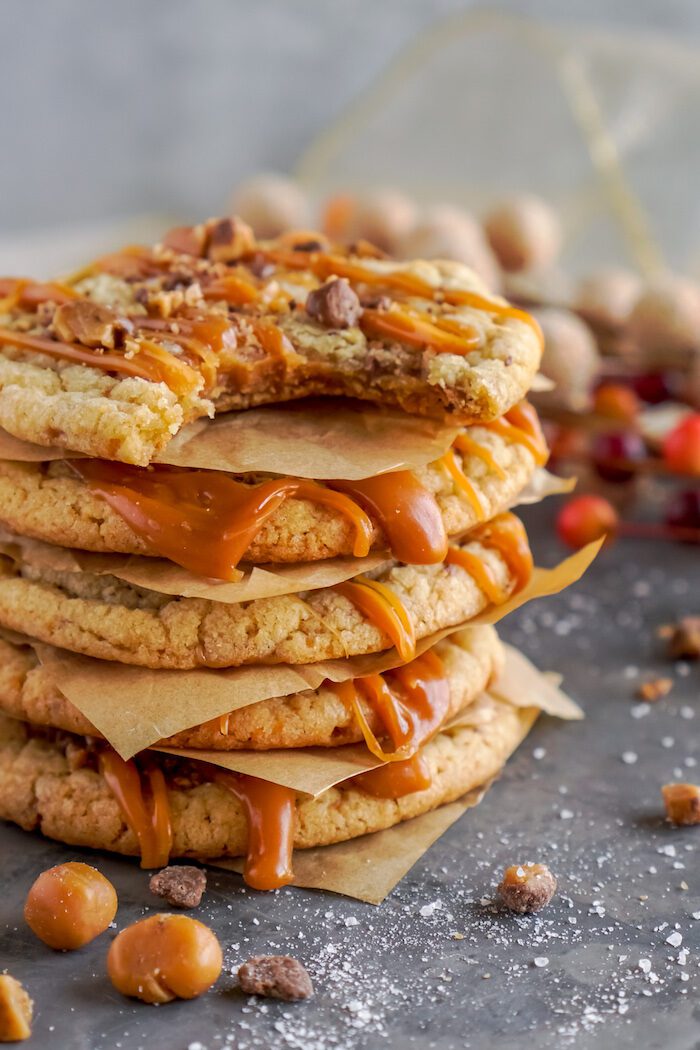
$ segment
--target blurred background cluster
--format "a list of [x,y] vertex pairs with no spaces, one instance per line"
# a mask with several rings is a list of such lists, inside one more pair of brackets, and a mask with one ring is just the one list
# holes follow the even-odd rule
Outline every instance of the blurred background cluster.
[[555,466],[574,469],[625,511],[633,493],[665,528],[700,531],[700,135],[700,5],[694,0],[567,0],[525,0],[478,6],[457,0],[354,0],[352,4],[311,0],[155,0],[150,1],[58,0],[35,7],[19,0],[3,0],[2,70],[6,94],[0,203],[0,271],[47,276],[124,241],[155,239],[167,225],[236,211],[264,238],[291,226],[318,230],[340,241],[366,239],[396,257],[448,257],[475,268],[489,287],[533,311],[542,325],[546,347],[537,404],[546,420]]

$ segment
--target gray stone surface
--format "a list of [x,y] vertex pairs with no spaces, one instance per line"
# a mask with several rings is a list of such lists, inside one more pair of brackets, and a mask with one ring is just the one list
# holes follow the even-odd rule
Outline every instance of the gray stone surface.
[[[626,541],[605,552],[583,581],[564,595],[525,608],[504,623],[504,633],[541,665],[564,673],[567,689],[586,708],[586,722],[566,725],[542,718],[482,805],[464,816],[428,853],[382,906],[375,908],[336,896],[291,889],[267,896],[246,890],[236,876],[212,872],[209,892],[196,915],[215,928],[225,949],[226,971],[213,992],[197,1002],[154,1008],[124,1001],[111,987],[103,969],[110,933],[73,955],[53,954],[34,939],[20,918],[23,898],[37,872],[62,859],[84,855],[5,826],[0,829],[0,964],[25,982],[38,1006],[32,1046],[38,1048],[212,1050],[231,1046],[243,1050],[378,1050],[382,1047],[519,1050],[524,1045],[548,1048],[683,1050],[697,1049],[700,928],[698,829],[674,829],[663,823],[659,787],[671,779],[698,779],[700,666],[667,664],[655,627],[699,608],[700,560],[692,547]],[[232,972],[248,955],[269,952],[294,954],[306,962],[316,984],[316,997],[303,1005],[246,1000],[237,992]],[[491,901],[503,867],[525,860],[545,860],[559,877],[560,895],[538,918],[503,914]],[[147,876],[131,861],[87,854],[114,882],[120,897],[120,927],[158,906],[147,890]],[[551,502],[526,513],[541,562],[555,558]],[[675,683],[669,698],[641,708],[634,694],[641,679],[671,673]],[[681,933],[680,948],[666,942],[671,932]],[[649,960],[649,974],[639,968],[639,960]]]
[[[147,211],[197,217],[223,210],[234,182],[260,168],[290,169],[317,134],[369,85],[403,47],[438,19],[477,7],[463,0],[359,0],[348,3],[307,0],[141,0],[43,0],[3,0],[0,66],[5,101],[0,118],[3,161],[0,173],[0,233],[126,216]],[[695,0],[566,0],[502,0],[498,8],[535,18],[666,33],[688,39],[700,32],[700,7]]]

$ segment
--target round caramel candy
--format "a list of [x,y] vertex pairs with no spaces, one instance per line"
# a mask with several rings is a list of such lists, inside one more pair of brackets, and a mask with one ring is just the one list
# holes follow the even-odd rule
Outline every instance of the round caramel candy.
[[629,332],[648,359],[664,363],[675,354],[684,354],[693,349],[700,349],[700,287],[689,280],[678,276],[668,275],[649,282],[644,288],[629,317]]
[[215,934],[204,924],[185,915],[169,914],[157,914],[132,924],[120,932],[110,947],[107,958],[108,974],[115,987],[123,994],[150,1003],[167,1003],[177,998],[192,999],[206,992],[219,977],[222,966],[222,952]]
[[538,197],[521,194],[503,201],[492,209],[484,218],[484,227],[490,244],[504,270],[513,272],[530,269],[540,269],[549,266],[559,254],[562,240],[562,232],[558,216],[550,205]]
[[309,217],[309,207],[307,197],[300,185],[288,177],[274,174],[260,174],[240,184],[233,194],[232,203],[233,212],[251,225],[258,238],[273,238],[290,229],[301,228],[307,225]]
[[36,879],[27,896],[24,909],[25,920],[36,935],[50,947],[59,950],[72,950],[82,947],[106,930],[115,917],[118,904],[117,895],[112,883],[95,868],[80,862],[69,862],[46,870]]

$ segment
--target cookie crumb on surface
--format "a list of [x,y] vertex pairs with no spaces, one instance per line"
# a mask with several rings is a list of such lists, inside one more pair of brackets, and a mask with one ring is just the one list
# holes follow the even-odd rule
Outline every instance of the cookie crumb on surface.
[[648,702],[653,702],[667,695],[673,687],[673,679],[665,677],[648,680],[640,684],[636,694],[639,698]]
[[667,818],[674,824],[688,826],[700,824],[700,786],[688,783],[670,783],[665,785],[661,789],[666,811]]
[[266,996],[289,1001],[306,999],[313,995],[313,986],[308,973],[302,963],[294,958],[283,956],[257,956],[250,959],[239,968],[238,976],[241,989],[245,994]]
[[557,880],[546,865],[527,863],[520,865],[512,865],[505,870],[502,880],[498,887],[498,893],[501,901],[509,910],[520,913],[528,913],[540,910],[550,902],[557,888]]
[[207,879],[205,871],[197,867],[188,865],[172,865],[165,868],[151,876],[149,884],[151,892],[164,899],[173,906],[184,908],[193,908],[199,905],[206,887]]
[[700,615],[684,617],[671,626],[667,635],[668,641],[668,654],[673,659],[700,659]]
[[5,1043],[22,1041],[29,1038],[31,1034],[31,1022],[33,1014],[33,1002],[19,981],[8,974],[0,974],[0,1041]]

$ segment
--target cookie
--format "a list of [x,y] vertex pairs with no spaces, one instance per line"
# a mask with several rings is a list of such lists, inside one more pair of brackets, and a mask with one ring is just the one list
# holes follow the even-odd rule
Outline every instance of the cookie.
[[[154,668],[232,667],[253,664],[302,664],[387,650],[394,643],[405,660],[412,658],[412,641],[464,622],[481,612],[495,596],[502,601],[527,580],[532,564],[523,528],[513,515],[503,515],[451,549],[445,562],[436,565],[418,566],[398,564],[378,572],[376,581],[343,583],[309,592],[228,604],[200,598],[178,598],[131,585],[114,577],[81,572],[55,572],[25,556],[24,561],[0,558],[0,625],[65,649],[102,659]],[[497,534],[503,529],[516,544],[497,545]],[[468,560],[467,568],[456,562]]]
[[[88,551],[156,555],[160,553],[128,525],[127,520],[65,462],[29,463],[0,460],[0,524],[19,534],[59,545]],[[528,447],[505,436],[480,427],[469,428],[468,438],[479,446],[480,452],[454,451],[452,460],[458,472],[450,471],[450,459],[440,460],[414,472],[421,485],[433,496],[447,536],[455,536],[511,507],[534,473],[536,460]],[[255,564],[305,562],[354,554],[357,533],[350,516],[341,510],[309,499],[287,497],[261,524],[241,561]],[[386,550],[391,542],[373,506],[367,505],[370,549]],[[467,495],[458,477],[461,470],[473,492]],[[249,481],[251,485],[262,480],[230,475],[238,481]]]
[[[334,250],[322,239],[289,236],[256,245],[251,232],[238,220],[225,220],[175,233],[153,249],[127,250],[96,261],[66,284],[43,284],[7,279],[0,283],[4,311],[0,326],[0,426],[18,438],[145,466],[189,420],[223,411],[317,395],[340,395],[396,406],[408,412],[467,423],[497,418],[522,398],[529,389],[541,357],[541,332],[531,317],[489,293],[473,272],[456,262],[402,262]],[[216,242],[220,230],[235,230],[223,254]]]
[[[305,848],[335,843],[389,827],[455,799],[497,775],[511,752],[516,748],[538,716],[535,708],[518,708],[489,697],[490,716],[473,725],[457,727],[441,732],[422,750],[431,778],[431,786],[396,799],[374,797],[347,781],[314,798],[296,797],[294,847]],[[68,844],[108,850],[129,855],[139,855],[139,846],[103,776],[89,765],[77,768],[85,751],[84,737],[47,738],[27,724],[0,714],[0,817]],[[227,788],[206,778],[201,764],[178,761],[175,766],[158,758],[166,774],[173,835],[172,857],[211,858],[246,854],[248,829],[242,805]]]
[[[314,746],[336,746],[360,742],[364,736],[351,711],[333,689],[321,688],[259,702],[237,710],[229,716],[192,727],[160,742],[173,747],[221,750],[291,748]],[[0,711],[17,719],[74,733],[99,737],[100,733],[59,691],[29,645],[21,645],[0,638]],[[434,651],[443,664],[449,684],[449,704],[445,716],[447,721],[471,703],[499,673],[503,663],[503,649],[492,626],[465,629],[436,644]],[[375,735],[381,735],[382,727],[374,706],[361,700],[362,711],[370,729]]]

